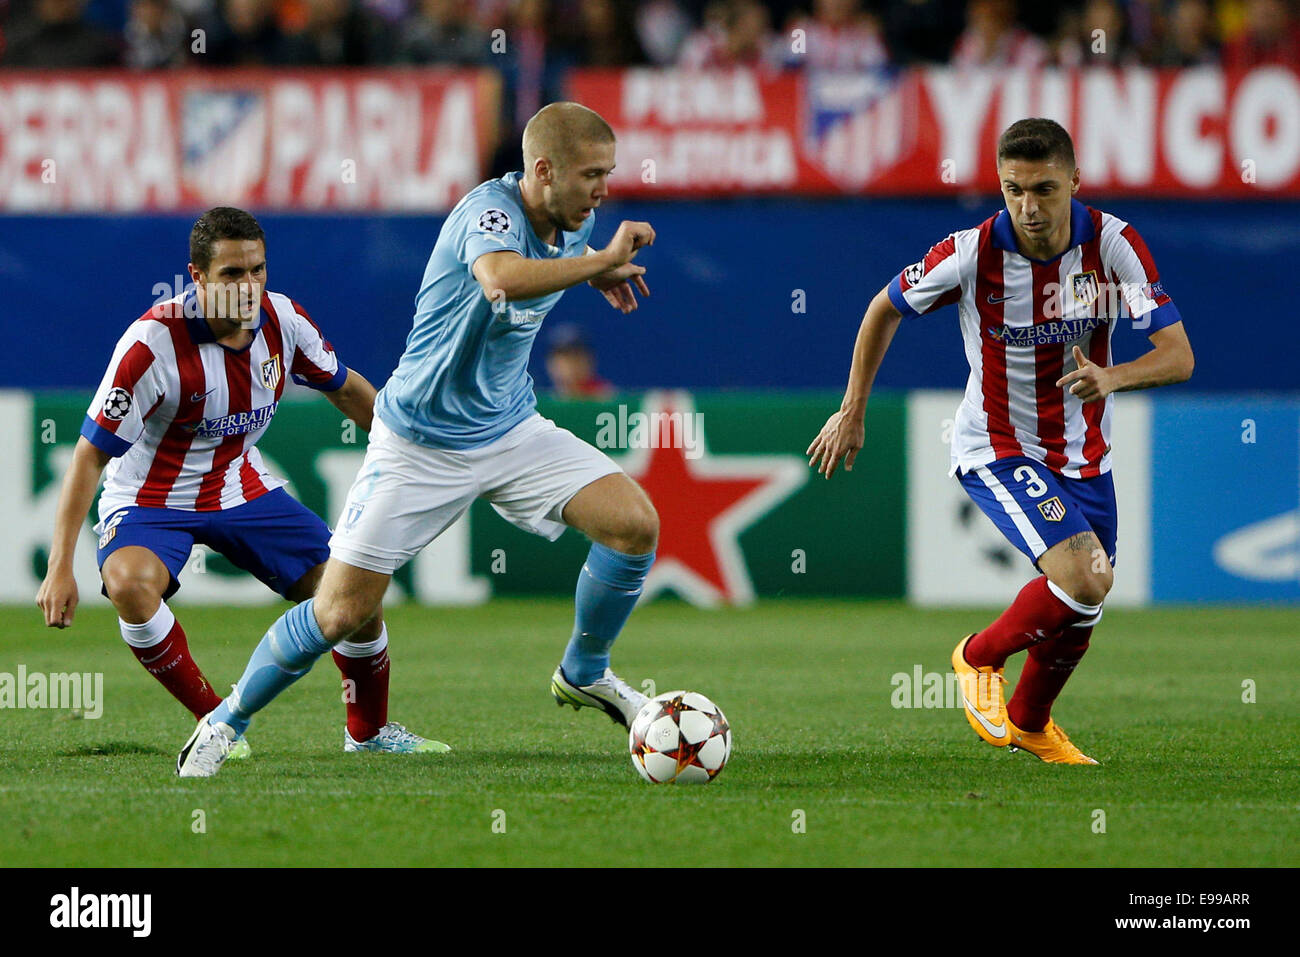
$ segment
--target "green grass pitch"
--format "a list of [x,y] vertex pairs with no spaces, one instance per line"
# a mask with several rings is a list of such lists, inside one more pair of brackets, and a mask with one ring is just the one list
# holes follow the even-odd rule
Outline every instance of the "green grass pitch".
[[[174,776],[175,753],[192,729],[191,720],[123,648],[111,611],[84,609],[69,632],[46,630],[35,609],[5,608],[0,672],[104,672],[103,716],[92,721],[54,710],[0,710],[0,866],[434,865],[1293,866],[1300,862],[1300,785],[1296,741],[1300,712],[1300,611],[1289,609],[1108,610],[1087,656],[1054,714],[1100,768],[1055,767],[979,743],[958,708],[898,708],[894,674],[946,673],[951,649],[962,633],[983,626],[995,612],[925,611],[894,603],[769,600],[749,609],[702,612],[670,600],[637,609],[616,649],[615,666],[630,682],[703,691],[724,708],[735,734],[731,764],[705,787],[648,786],[632,770],[624,732],[599,713],[556,708],[547,685],[570,629],[572,603],[560,600],[500,600],[473,610],[397,607],[388,610],[393,662],[391,717],[454,746],[450,756],[344,755],[338,673],[328,659],[275,702],[251,728],[252,760],[228,765],[216,780],[182,781]],[[197,659],[219,688],[233,682],[275,610],[179,608]]]

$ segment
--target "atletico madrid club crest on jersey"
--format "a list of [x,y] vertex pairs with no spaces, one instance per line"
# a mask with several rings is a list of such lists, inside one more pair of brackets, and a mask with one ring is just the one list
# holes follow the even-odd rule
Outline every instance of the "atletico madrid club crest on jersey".
[[274,390],[280,382],[282,373],[281,355],[277,354],[261,363],[261,380],[264,387],[270,390]]
[[1100,293],[1097,277],[1095,269],[1084,273],[1075,274],[1071,276],[1073,294],[1076,301],[1086,305],[1091,305],[1098,297]]
[[127,516],[128,512],[124,510],[120,510],[114,514],[102,528],[102,533],[98,541],[98,548],[103,549],[113,540],[116,534],[117,527],[123,519]]
[[1059,497],[1054,497],[1038,504],[1038,508],[1045,520],[1052,522],[1058,522],[1062,520],[1066,510]]

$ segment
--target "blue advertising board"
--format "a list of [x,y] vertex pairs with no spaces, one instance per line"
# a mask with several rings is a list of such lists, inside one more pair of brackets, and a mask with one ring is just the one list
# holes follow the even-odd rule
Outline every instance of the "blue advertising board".
[[[652,297],[630,316],[618,314],[590,289],[572,289],[547,318],[534,353],[533,376],[547,387],[542,352],[556,323],[578,323],[597,354],[600,374],[619,388],[841,389],[846,381],[854,337],[868,302],[893,276],[953,230],[977,224],[1000,208],[1001,199],[987,196],[967,200],[854,198],[610,203],[601,208],[592,244],[607,243],[621,218],[649,220],[659,240],[637,257],[647,268]],[[0,308],[5,330],[22,337],[22,349],[0,350],[0,387],[93,389],[122,329],[185,277],[191,216],[0,216]],[[1178,304],[1197,354],[1196,376],[1177,393],[1300,389],[1292,275],[1282,264],[1300,260],[1300,203],[1125,201],[1097,203],[1138,226],[1160,267],[1165,288]],[[270,286],[300,301],[351,365],[380,384],[395,366],[410,328],[414,297],[442,220],[438,216],[265,215],[259,217],[267,232]],[[967,373],[955,307],[947,307],[901,328],[879,373],[880,388],[961,388]],[[1114,338],[1119,361],[1149,349],[1145,335],[1122,324]]]
[[1151,444],[1152,599],[1159,602],[1249,601],[1294,602],[1300,599],[1300,400],[1245,397],[1207,399],[1182,397],[1164,401],[1153,401]]

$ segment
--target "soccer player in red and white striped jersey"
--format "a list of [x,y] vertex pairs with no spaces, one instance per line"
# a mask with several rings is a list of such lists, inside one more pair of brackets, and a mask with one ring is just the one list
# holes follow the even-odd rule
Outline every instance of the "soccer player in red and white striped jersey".
[[[922,260],[902,271],[870,304],[858,333],[845,399],[809,447],[810,463],[829,479],[842,458],[849,470],[864,442],[864,410],[876,373],[900,321],[956,303],[970,372],[952,440],[952,470],[973,500],[1042,574],[1025,586],[1009,609],[983,631],[963,638],[953,653],[953,666],[961,679],[967,717],[979,736],[995,746],[1015,746],[1053,763],[1093,764],[1051,719],[1051,706],[1086,650],[1114,576],[1116,516],[1110,457],[1111,393],[1182,382],[1189,378],[1195,361],[1179,313],[1163,287],[1154,260],[1134,226],[1073,199],[1081,182],[1069,133],[1050,119],[1025,119],[1006,129],[999,141],[997,167],[1006,209],[976,227],[960,230],[933,246]],[[1113,365],[1110,338],[1121,318],[1147,333],[1153,349],[1134,361]],[[1029,655],[1012,699],[1004,704],[1001,686],[1006,657],[1027,649]]]
[[[376,390],[364,377],[342,365],[316,325],[294,300],[266,289],[265,237],[259,223],[245,211],[221,206],[202,215],[190,236],[192,289],[154,306],[124,331],[89,409],[61,493],[48,571],[37,598],[50,627],[70,626],[79,600],[72,568],[73,553],[102,472],[106,486],[99,502],[99,562],[105,592],[119,613],[121,635],[144,666],[198,719],[221,701],[191,655],[186,634],[165,601],[180,587],[178,577],[196,543],[208,545],[291,601],[303,601],[314,593],[329,554],[329,529],[321,519],[293,499],[264,466],[255,444],[269,425],[289,378],[323,392],[343,414],[368,431]],[[334,654],[344,678],[352,681],[344,743],[348,750],[414,751],[422,740],[387,720],[389,665],[386,630],[380,614]]]
[[105,493],[99,509],[104,516],[130,505],[201,511],[232,509],[284,485],[266,471],[255,444],[267,427],[290,377],[322,392],[350,412],[364,405],[366,390],[358,373],[351,388],[343,389],[350,375],[301,306],[279,293],[263,291],[257,308],[262,318],[256,332],[240,328],[233,343],[219,339],[196,307],[198,295],[194,290],[152,307],[123,333],[90,407],[81,433],[93,445],[113,456],[105,471]]

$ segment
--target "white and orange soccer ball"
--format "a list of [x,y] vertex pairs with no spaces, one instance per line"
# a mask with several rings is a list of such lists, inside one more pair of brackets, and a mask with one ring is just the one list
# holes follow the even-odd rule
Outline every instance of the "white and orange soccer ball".
[[707,783],[719,774],[729,758],[731,747],[731,730],[723,713],[711,700],[698,692],[674,691],[659,695],[646,703],[631,722],[629,744],[633,765],[644,779],[652,783]]

